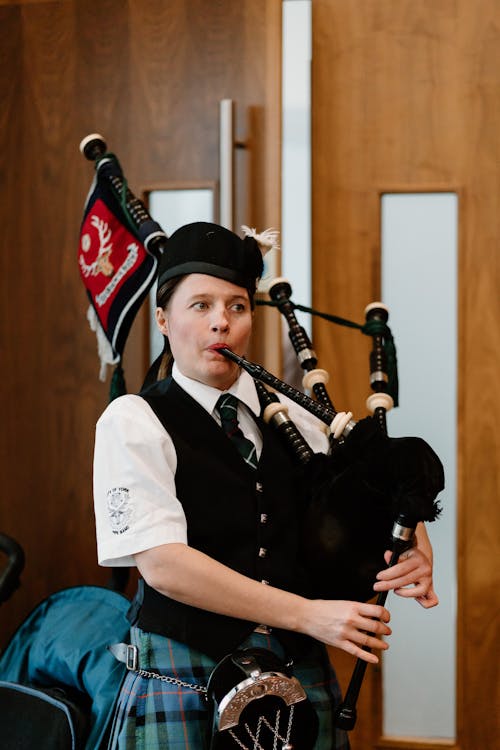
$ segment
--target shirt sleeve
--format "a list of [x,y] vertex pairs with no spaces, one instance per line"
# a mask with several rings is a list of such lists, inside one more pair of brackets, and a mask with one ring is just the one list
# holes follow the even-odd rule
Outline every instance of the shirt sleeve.
[[126,395],[114,400],[99,419],[96,428],[94,459],[94,504],[99,565],[107,566],[135,566],[133,555],[159,545],[174,542],[187,543],[186,519],[181,503],[176,497],[175,476],[177,462],[174,443],[145,400],[138,396]]

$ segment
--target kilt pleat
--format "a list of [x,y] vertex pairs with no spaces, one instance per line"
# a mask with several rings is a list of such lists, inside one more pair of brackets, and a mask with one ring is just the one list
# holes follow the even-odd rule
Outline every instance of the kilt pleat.
[[[129,671],[122,686],[115,713],[108,750],[208,750],[211,730],[207,703],[203,695],[190,688],[171,684],[152,678],[146,678]],[[131,627],[131,643],[139,648],[140,668],[179,679],[190,684],[206,686],[216,662],[202,653],[171,639]],[[294,674],[300,681],[319,717],[319,734],[314,750],[349,750],[347,732],[334,729],[332,712],[341,699],[339,687],[325,649],[318,644],[314,657],[295,664]],[[281,658],[285,657],[280,642],[272,635],[254,633],[241,645],[270,649]]]

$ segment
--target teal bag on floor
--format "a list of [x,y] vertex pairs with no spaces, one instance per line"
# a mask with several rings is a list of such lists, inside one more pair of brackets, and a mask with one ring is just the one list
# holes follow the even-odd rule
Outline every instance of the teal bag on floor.
[[[126,670],[124,665],[116,661],[106,647],[112,643],[128,642],[130,625],[126,615],[131,603],[125,596],[109,589],[91,586],[78,586],[55,593],[39,604],[16,632],[0,657],[0,681],[42,690],[42,695],[31,697],[34,701],[43,697],[47,689],[59,688],[56,698],[81,706],[81,710],[90,712],[85,743],[74,746],[92,750],[104,748],[114,708]],[[11,686],[0,686],[0,726],[7,726],[9,722],[18,722],[27,733],[32,733],[32,747],[53,747],[41,744],[41,737],[34,722],[27,718],[25,710],[12,711],[14,696]],[[26,693],[19,693],[19,705],[26,705]],[[2,690],[9,691],[9,701],[2,699]]]

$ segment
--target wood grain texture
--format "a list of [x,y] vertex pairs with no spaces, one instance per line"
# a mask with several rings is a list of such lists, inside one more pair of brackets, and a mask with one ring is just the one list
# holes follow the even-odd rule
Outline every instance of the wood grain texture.
[[[276,0],[166,2],[55,0],[46,2],[0,4],[0,125],[3,143],[0,152],[0,275],[2,286],[0,344],[3,372],[0,388],[2,398],[0,531],[16,538],[25,548],[27,563],[21,587],[3,607],[0,622],[0,649],[27,613],[48,594],[70,585],[106,583],[108,571],[97,568],[91,482],[94,424],[108,401],[108,384],[99,383],[96,341],[86,322],[87,301],[77,268],[78,237],[84,202],[93,176],[93,166],[79,154],[78,143],[88,133],[100,131],[120,160],[132,190],[138,196],[160,182],[218,182],[218,101],[229,96],[238,102],[238,136],[251,142],[244,169],[252,169],[252,177],[240,175],[248,191],[255,189],[257,176],[268,176],[262,154],[279,160],[279,154],[270,151],[267,134],[279,132],[279,96],[269,112],[269,91],[279,88],[279,70],[270,65],[280,47],[280,3]],[[129,391],[136,391],[142,382],[148,348],[145,315],[139,315],[125,349],[125,369]],[[239,216],[240,223],[279,224],[279,213],[269,216],[269,206],[279,210],[279,185],[267,182],[255,198],[247,191],[243,208],[251,207],[251,215]],[[249,134],[257,110],[259,126]]]
[[[457,745],[463,750],[495,746],[500,735],[498,720],[499,691],[497,647],[499,632],[498,592],[499,586],[498,543],[500,472],[499,403],[496,395],[500,356],[500,215],[498,211],[500,147],[500,6],[493,0],[452,0],[412,2],[407,0],[315,0],[313,7],[313,257],[314,306],[360,320],[365,303],[379,297],[380,237],[380,194],[398,187],[405,191],[451,190],[459,192],[459,412],[458,545]],[[314,341],[324,366],[333,374],[332,394],[338,406],[364,414],[367,345],[353,340],[353,333],[333,331],[324,323],[315,324]],[[366,712],[361,736],[353,735],[353,750],[373,747],[380,733],[380,717]],[[415,747],[405,739],[393,746],[386,738],[379,747]]]

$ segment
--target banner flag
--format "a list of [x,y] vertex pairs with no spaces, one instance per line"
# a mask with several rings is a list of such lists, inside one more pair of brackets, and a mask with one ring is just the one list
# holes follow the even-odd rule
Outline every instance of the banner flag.
[[[155,280],[159,256],[148,250],[143,242],[145,233],[136,227],[129,214],[125,200],[126,184],[117,158],[107,153],[100,163],[85,204],[83,220],[81,226],[78,259],[80,274],[89,298],[90,306],[87,315],[91,328],[96,332],[99,356],[101,364],[100,379],[104,381],[106,377],[107,365],[117,365],[121,371],[121,358],[132,323],[143,301]],[[123,195],[116,191],[109,177],[118,175],[124,186]]]

